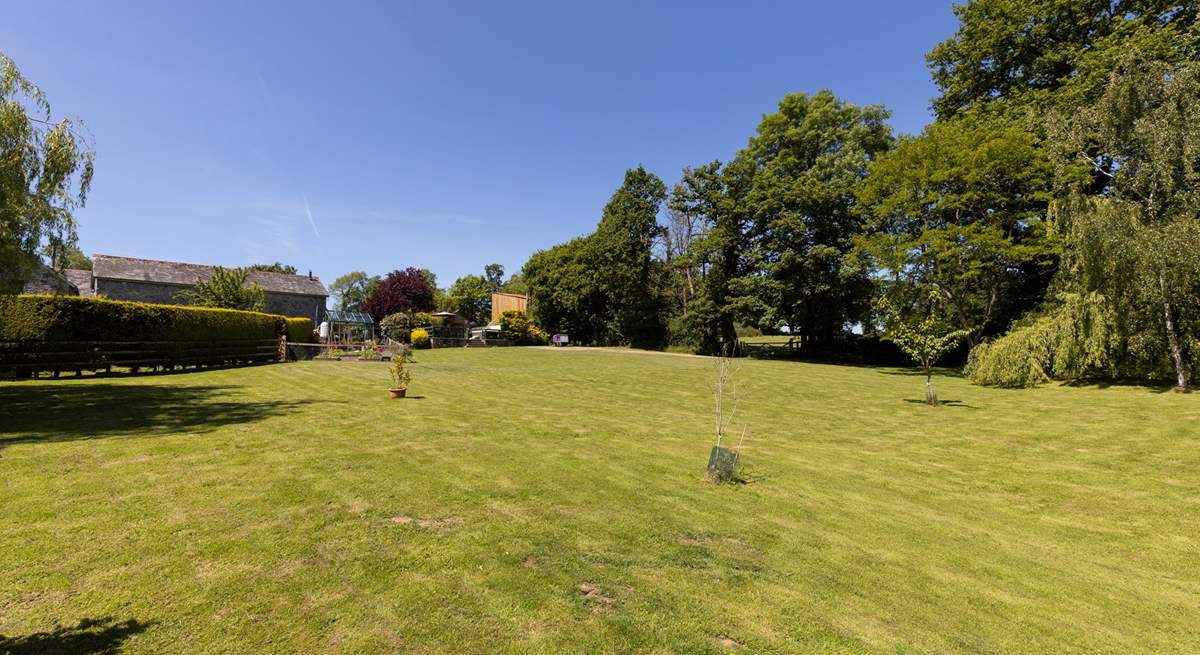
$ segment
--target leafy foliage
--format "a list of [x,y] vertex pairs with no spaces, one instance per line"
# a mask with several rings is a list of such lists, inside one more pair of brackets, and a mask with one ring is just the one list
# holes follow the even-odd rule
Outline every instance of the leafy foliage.
[[475,325],[484,325],[491,319],[491,296],[493,289],[491,281],[484,276],[476,275],[466,275],[457,279],[449,290],[449,311],[459,314]]
[[923,310],[924,315],[913,316],[898,309],[886,297],[877,304],[886,321],[884,338],[892,342],[911,359],[922,368],[926,378],[926,401],[931,406],[937,406],[939,402],[932,385],[932,367],[959,344],[972,330],[968,328],[955,328],[933,311]]
[[380,329],[383,336],[402,343],[408,343],[410,336],[410,327],[412,323],[411,317],[407,313],[399,312],[384,317],[380,322]]
[[410,336],[410,340],[413,347],[419,349],[427,349],[431,347],[431,337],[429,332],[422,328],[417,328],[412,330]]
[[1056,246],[1046,235],[1045,218],[1051,194],[1051,166],[1035,134],[1020,122],[962,116],[929,125],[920,136],[902,138],[895,149],[872,163],[868,179],[859,193],[859,200],[873,212],[865,234],[857,239],[857,255],[878,272],[887,295],[912,305],[933,294],[947,306],[958,324],[976,326],[982,335],[992,327],[1002,329],[1021,312],[1041,301],[1054,270]]
[[730,282],[737,313],[753,326],[776,328],[787,326],[794,332],[818,335],[842,334],[848,324],[863,320],[868,312],[871,287],[867,272],[847,258],[865,217],[855,198],[872,159],[892,146],[891,130],[886,121],[889,114],[882,106],[859,107],[841,100],[825,89],[815,94],[791,93],[779,102],[779,111],[764,117],[750,143],[738,156],[750,178],[744,204],[748,222],[747,272]]
[[337,308],[343,311],[365,311],[363,308],[367,299],[378,287],[382,280],[379,276],[368,276],[365,272],[355,271],[339,277],[332,284],[329,289]]
[[547,334],[533,324],[525,312],[514,310],[509,310],[502,313],[499,319],[502,338],[511,340],[518,345],[542,345],[547,343]]
[[312,319],[306,318],[286,318],[286,333],[288,342],[295,343],[307,343],[313,341],[313,324]]
[[39,254],[47,253],[55,265],[62,263],[60,256],[77,243],[74,210],[84,205],[93,177],[94,151],[88,138],[81,136],[83,124],[70,119],[53,120],[49,103],[42,90],[24,77],[10,58],[0,52],[0,293],[18,293],[40,262]]
[[74,269],[90,270],[94,267],[92,262],[78,246],[73,244],[55,244],[47,253],[51,267],[57,270]]
[[246,285],[248,270],[237,268],[229,269],[214,265],[209,280],[197,280],[193,288],[189,290],[181,291],[178,295],[189,303],[197,306],[254,311],[262,311],[265,307],[265,292],[256,284]]
[[939,119],[949,118],[964,110],[1001,103],[1020,106],[1055,107],[1064,112],[1087,106],[1099,96],[1114,62],[1128,50],[1139,49],[1157,59],[1172,62],[1194,59],[1200,52],[1200,32],[1197,28],[1197,5],[1166,0],[973,0],[953,8],[961,23],[955,35],[935,47],[927,56],[934,80],[942,94],[932,103]]
[[214,341],[272,339],[284,334],[287,327],[284,317],[254,312],[118,301],[76,296],[0,295],[0,341],[10,342],[81,341]]
[[419,269],[411,267],[406,269],[394,271],[388,274],[366,300],[363,304],[363,310],[377,320],[381,320],[385,316],[399,312],[427,311],[433,308],[434,288],[430,283],[428,277]]
[[407,389],[411,381],[412,377],[410,368],[408,364],[414,361],[409,347],[402,347],[398,353],[392,356],[389,371],[394,389]]
[[503,284],[503,280],[505,269],[501,264],[495,263],[484,266],[484,276],[488,284],[492,291],[499,291]]
[[[1054,153],[1064,196],[1057,206],[1055,227],[1064,241],[1062,286],[1064,293],[1100,297],[1111,310],[1112,323],[1081,322],[1076,325],[1086,339],[1099,325],[1116,334],[1116,347],[1107,350],[1104,369],[1134,373],[1139,377],[1155,377],[1170,369],[1180,391],[1188,390],[1190,371],[1199,354],[1191,346],[1200,334],[1200,72],[1200,63],[1175,66],[1145,59],[1141,52],[1130,52],[1121,59],[1100,99],[1091,107],[1053,121]],[[1105,180],[1102,194],[1096,194],[1092,176],[1098,174]],[[1157,364],[1145,356],[1154,352],[1161,354]]]
[[284,264],[278,261],[270,264],[254,264],[245,268],[249,271],[257,271],[279,273],[297,275],[297,270],[295,266]]
[[624,184],[611,196],[595,233],[534,254],[522,270],[522,278],[528,286],[531,309],[538,323],[555,332],[566,332],[581,342],[602,345],[632,345],[636,347],[661,347],[665,341],[666,327],[662,318],[660,297],[654,281],[658,269],[651,253],[661,230],[657,224],[657,212],[666,196],[666,187],[658,177],[640,167],[626,171]]

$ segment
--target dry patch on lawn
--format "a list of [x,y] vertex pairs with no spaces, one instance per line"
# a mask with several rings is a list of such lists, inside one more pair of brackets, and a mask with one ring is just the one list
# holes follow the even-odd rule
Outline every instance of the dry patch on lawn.
[[458,516],[415,518],[405,515],[392,516],[390,520],[393,524],[402,525],[414,525],[419,528],[426,529],[441,529],[461,526],[465,523],[464,519]]
[[577,589],[578,595],[585,604],[589,606],[595,611],[602,611],[606,609],[614,603],[615,599],[610,596],[603,590],[595,584],[586,581],[578,584]]

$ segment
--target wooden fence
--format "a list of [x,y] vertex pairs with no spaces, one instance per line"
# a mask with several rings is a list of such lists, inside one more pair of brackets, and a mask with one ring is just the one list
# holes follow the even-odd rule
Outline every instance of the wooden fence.
[[124,368],[135,374],[143,369],[158,370],[172,370],[177,368],[221,366],[280,361],[285,355],[285,339],[273,339],[135,342],[117,341],[0,342],[0,373],[19,378],[34,377],[45,372],[57,377],[64,371],[82,375],[83,371],[109,373],[115,368]]

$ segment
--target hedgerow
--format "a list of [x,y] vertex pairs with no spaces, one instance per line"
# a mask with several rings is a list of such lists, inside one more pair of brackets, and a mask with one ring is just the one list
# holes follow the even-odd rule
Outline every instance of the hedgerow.
[[[72,296],[20,295],[16,296],[0,296],[0,342],[98,341],[147,342],[228,340],[263,340],[276,338],[285,332],[287,326],[285,317],[262,313],[234,310],[141,303]],[[311,320],[300,319],[307,322],[311,333]]]
[[286,318],[286,329],[287,339],[289,343],[308,343],[312,341],[313,337],[313,323],[311,319],[307,318]]
[[136,372],[146,368],[225,365],[272,361],[279,359],[278,340],[289,325],[283,316],[235,310],[161,305],[66,296],[0,296],[0,374],[27,377],[46,370],[57,374],[62,371],[107,370],[120,366]]

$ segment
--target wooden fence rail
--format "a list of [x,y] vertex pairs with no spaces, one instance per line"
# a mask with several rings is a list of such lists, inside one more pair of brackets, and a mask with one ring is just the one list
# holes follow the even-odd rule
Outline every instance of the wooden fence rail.
[[169,370],[190,366],[220,366],[279,361],[284,351],[282,339],[254,339],[250,340],[160,341],[135,342],[117,341],[0,342],[0,373],[19,378],[36,376],[43,372],[48,372],[57,377],[64,371],[72,371],[81,376],[84,371],[98,371],[111,372],[114,367],[126,368],[135,374],[144,368]]

